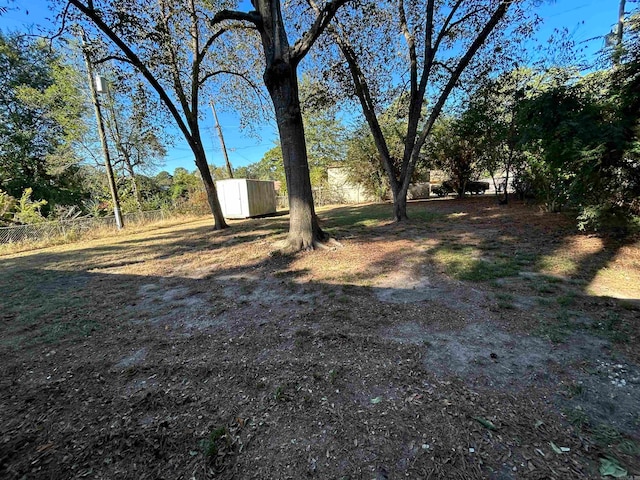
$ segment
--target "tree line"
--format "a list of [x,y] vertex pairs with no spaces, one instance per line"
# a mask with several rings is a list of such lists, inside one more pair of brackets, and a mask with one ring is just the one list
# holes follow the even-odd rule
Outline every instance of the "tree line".
[[[73,48],[88,50],[96,64],[106,67],[128,95],[107,99],[111,135],[128,189],[138,209],[147,201],[135,169],[143,171],[163,157],[167,140],[159,126],[169,118],[190,146],[215,228],[226,228],[203,145],[200,121],[208,98],[241,112],[248,125],[271,118],[278,125],[279,143],[260,161],[241,169],[242,176],[283,180],[291,207],[288,245],[293,250],[316,247],[327,239],[315,215],[312,187],[322,182],[328,165],[339,161],[349,169],[351,177],[379,197],[390,197],[396,221],[405,221],[408,186],[432,167],[446,170],[463,193],[465,182],[486,173],[515,186],[518,195],[539,201],[550,209],[574,208],[583,228],[602,228],[611,217],[627,225],[640,215],[638,203],[638,11],[627,12],[609,49],[603,49],[602,67],[584,74],[577,65],[530,61],[527,47],[540,21],[534,0],[400,0],[370,3],[352,0],[306,1],[253,0],[247,11],[232,2],[193,0],[168,1],[56,0],[58,29],[54,37],[71,45],[81,31],[90,41]],[[1,152],[0,189],[18,201],[29,187],[34,200],[47,202],[32,208],[52,210],[55,205],[81,204],[81,156],[88,156],[84,107],[75,89],[73,65],[62,60],[49,43],[3,35],[1,60],[14,77],[3,90],[3,138],[10,139]],[[336,114],[346,110],[353,124],[346,127]]]

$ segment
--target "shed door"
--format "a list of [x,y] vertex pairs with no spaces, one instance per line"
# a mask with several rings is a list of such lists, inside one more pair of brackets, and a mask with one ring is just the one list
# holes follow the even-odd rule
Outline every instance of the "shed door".
[[224,201],[226,209],[226,216],[231,217],[243,217],[242,204],[242,192],[240,182],[230,182],[225,185],[224,192]]

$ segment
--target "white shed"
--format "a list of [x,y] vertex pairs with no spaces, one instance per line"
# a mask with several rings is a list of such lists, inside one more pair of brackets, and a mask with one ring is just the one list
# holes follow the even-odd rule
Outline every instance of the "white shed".
[[273,181],[266,181],[246,179],[226,179],[216,181],[216,187],[223,214],[226,218],[246,218],[268,214],[276,212],[276,195]]

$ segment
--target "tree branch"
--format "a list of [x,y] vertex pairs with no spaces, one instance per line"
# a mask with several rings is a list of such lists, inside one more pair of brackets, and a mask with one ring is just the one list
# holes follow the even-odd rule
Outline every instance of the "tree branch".
[[138,70],[155,90],[176,121],[180,130],[188,141],[192,142],[192,135],[174,104],[163,87],[160,84],[153,74],[131,48],[104,22],[96,10],[92,9],[92,2],[88,2],[88,5],[84,5],[80,0],[67,0],[72,5],[84,15],[118,47],[129,60],[132,65]]
[[451,27],[461,23],[467,18],[468,18],[478,10],[475,10],[469,14],[463,17],[452,24],[451,22],[456,12],[461,5],[463,0],[458,0],[449,13],[445,21],[442,26],[435,43],[433,46],[434,56],[437,51],[445,35],[450,31]]
[[205,75],[200,79],[199,84],[201,87],[208,79],[217,75],[224,74],[236,76],[242,79],[248,83],[253,90],[259,91],[259,89],[251,80],[245,73],[237,72],[229,70],[216,70]]
[[258,27],[262,24],[262,20],[260,16],[257,11],[243,12],[225,9],[220,11],[215,14],[213,19],[209,23],[214,26],[226,20],[233,20],[252,23]]
[[513,0],[503,0],[484,27],[470,46],[459,62],[441,93],[429,116],[425,125],[413,149],[411,166],[414,167],[419,155],[419,151],[422,147],[434,124],[451,92],[455,86],[464,70],[492,32],[499,22],[502,19],[513,2]]
[[129,58],[116,55],[111,55],[98,59],[94,59],[92,60],[94,64],[102,64],[112,60],[120,61],[120,62],[132,64],[131,60]]
[[311,27],[294,45],[291,49],[291,61],[296,66],[304,57],[320,35],[321,35],[335,15],[338,9],[349,0],[332,0],[324,5],[324,7],[319,11],[315,20]]
[[212,45],[215,40],[228,30],[226,28],[222,28],[211,36],[205,43],[202,48],[198,53],[196,61],[198,65],[201,63],[207,52]]
[[[409,48],[410,70],[410,90],[412,99],[416,93],[418,87],[417,82],[417,57],[415,40],[408,27],[404,6],[404,0],[399,0],[398,5],[398,11],[400,19],[400,27]],[[430,30],[429,25],[429,20],[427,19],[428,24],[426,29]]]
[[375,105],[370,93],[366,79],[359,66],[356,54],[353,49],[344,36],[332,29],[331,33],[339,47],[348,65],[354,84],[356,95],[360,101],[363,112],[373,137],[375,144],[380,156],[380,161],[386,173],[393,191],[397,190],[398,180],[394,168],[390,152],[375,111]]

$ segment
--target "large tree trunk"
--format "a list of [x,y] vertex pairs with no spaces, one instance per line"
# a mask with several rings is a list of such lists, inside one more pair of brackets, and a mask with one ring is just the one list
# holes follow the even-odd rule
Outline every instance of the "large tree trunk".
[[314,208],[312,191],[310,179],[303,123],[300,108],[296,67],[287,62],[279,61],[267,67],[264,76],[264,80],[274,105],[284,163],[289,202],[290,216],[290,227],[288,241],[289,247],[294,250],[311,249],[327,238],[318,223]]
[[393,209],[394,221],[399,222],[404,221],[408,219],[407,210],[407,198],[408,184],[406,188],[403,184],[398,184],[398,187],[394,190],[392,188],[393,202]]

